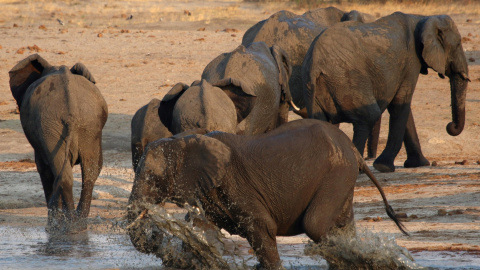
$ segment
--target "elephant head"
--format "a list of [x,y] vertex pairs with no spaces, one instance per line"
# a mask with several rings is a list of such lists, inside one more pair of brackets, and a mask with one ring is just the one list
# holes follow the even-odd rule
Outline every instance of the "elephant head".
[[[169,201],[182,205],[186,203],[195,206],[197,201],[209,194],[211,190],[221,185],[230,165],[231,153],[230,148],[218,140],[207,136],[196,135],[188,136],[175,136],[171,138],[162,139],[148,144],[140,161],[138,167],[129,201],[127,217],[129,224],[144,213],[148,204],[160,204]],[[161,238],[161,233],[148,237],[142,234],[145,230],[137,227],[128,231],[132,242],[137,249],[143,252],[153,252],[159,243],[151,240]]]
[[187,85],[180,83],[174,86],[165,96],[162,100],[158,111],[160,119],[167,128],[174,134],[193,129],[202,128],[212,131],[215,130],[235,133],[237,124],[250,113],[255,103],[256,95],[247,88],[242,87],[242,83],[234,79],[225,79],[212,84],[205,80],[199,81],[195,81],[189,88]]
[[[10,82],[9,81],[12,94],[20,109],[25,94],[30,86],[36,81],[59,69],[59,67],[55,67],[50,64],[38,54],[33,54],[21,61],[9,71]],[[70,70],[71,73],[83,76],[93,83],[95,83],[93,76],[82,63],[77,63]]]
[[468,76],[468,67],[461,42],[461,36],[454,22],[448,15],[435,16],[427,17],[420,22],[416,30],[416,37],[420,42],[420,49],[421,59],[423,60],[421,73],[428,74],[427,68],[431,68],[436,71],[441,78],[448,76],[450,80],[451,90],[452,122],[447,125],[447,132],[453,136],[459,135],[463,130],[465,122],[465,107],[466,91],[469,79]]

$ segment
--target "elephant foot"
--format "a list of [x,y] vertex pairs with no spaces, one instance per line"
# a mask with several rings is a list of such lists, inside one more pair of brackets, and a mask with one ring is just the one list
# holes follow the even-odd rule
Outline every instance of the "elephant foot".
[[407,168],[412,168],[416,167],[429,166],[430,164],[430,162],[423,156],[419,158],[418,157],[412,158],[407,158],[407,159],[404,163],[404,167]]
[[373,164],[373,167],[377,170],[384,173],[393,172],[395,171],[395,167],[393,163],[393,161],[389,162],[379,159],[382,157],[378,157]]

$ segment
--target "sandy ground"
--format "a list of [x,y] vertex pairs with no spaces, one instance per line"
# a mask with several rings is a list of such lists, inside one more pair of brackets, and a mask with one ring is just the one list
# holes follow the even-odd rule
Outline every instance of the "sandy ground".
[[[22,131],[14,100],[10,93],[8,71],[19,61],[38,51],[50,64],[71,66],[77,62],[83,62],[93,74],[109,108],[109,118],[103,133],[104,167],[96,183],[89,221],[91,230],[101,230],[103,224],[122,219],[133,180],[130,149],[130,121],[136,110],[154,98],[161,98],[177,82],[190,83],[200,78],[204,66],[221,53],[233,50],[241,43],[241,38],[249,26],[281,9],[290,9],[299,14],[304,12],[286,3],[261,5],[236,1],[217,0],[213,1],[119,1],[10,1],[0,0],[2,15],[0,19],[0,167],[0,225],[23,226],[41,226],[45,224],[47,211],[40,179],[33,162],[33,151]],[[411,236],[403,236],[386,216],[380,195],[364,175],[359,178],[355,194],[355,212],[357,225],[395,236],[399,244],[411,250],[455,250],[480,251],[480,155],[480,118],[480,15],[473,13],[480,6],[442,7],[413,7],[403,6],[371,7],[341,6],[345,10],[356,8],[381,17],[397,10],[427,14],[448,13],[454,19],[463,37],[463,44],[469,64],[471,81],[467,96],[467,117],[465,130],[459,137],[449,137],[444,128],[451,118],[449,83],[433,73],[420,77],[412,106],[423,150],[431,162],[436,161],[437,166],[414,169],[403,169],[405,154],[403,150],[396,159],[397,172],[385,174],[374,171],[395,210],[406,215],[405,224]],[[389,115],[385,113],[380,140],[380,151],[385,146]],[[74,169],[74,190],[78,197],[81,184],[80,166]],[[345,124],[340,127],[351,137],[351,126]]]

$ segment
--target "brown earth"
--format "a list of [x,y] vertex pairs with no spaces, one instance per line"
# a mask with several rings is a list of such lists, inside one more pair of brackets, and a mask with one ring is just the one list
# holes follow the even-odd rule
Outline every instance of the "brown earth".
[[[39,176],[35,170],[33,151],[23,133],[14,101],[9,90],[8,71],[19,61],[36,51],[52,64],[71,66],[77,62],[83,62],[95,76],[97,83],[109,106],[109,118],[103,133],[104,167],[96,183],[90,216],[90,230],[101,230],[106,222],[122,219],[133,180],[130,151],[130,121],[136,110],[154,98],[161,98],[177,82],[191,83],[199,78],[205,65],[219,54],[237,48],[247,27],[281,9],[289,9],[299,14],[304,13],[287,2],[260,4],[224,0],[200,1],[128,1],[112,0],[99,2],[93,1],[14,1],[0,0],[2,15],[0,21],[0,103],[0,225],[23,226],[40,226],[46,223],[46,206]],[[414,97],[412,107],[424,153],[436,166],[413,169],[402,168],[406,155],[403,150],[396,159],[397,171],[388,175],[373,171],[383,186],[393,208],[404,216],[404,222],[411,236],[403,236],[386,216],[380,195],[363,174],[359,178],[355,195],[355,212],[357,225],[394,235],[399,244],[411,250],[460,250],[479,251],[480,227],[480,155],[480,32],[480,5],[463,6],[388,5],[382,6],[338,6],[345,10],[356,9],[373,14],[378,17],[399,10],[409,13],[448,14],[454,19],[463,37],[463,44],[469,64],[471,81],[467,96],[467,117],[465,130],[457,137],[450,137],[444,129],[451,118],[449,84],[431,71],[429,75],[420,77]],[[388,127],[388,114],[384,114],[379,150],[384,148]],[[76,166],[74,189],[78,197],[81,184],[80,168]],[[352,133],[351,126],[346,124],[341,127],[350,137]]]

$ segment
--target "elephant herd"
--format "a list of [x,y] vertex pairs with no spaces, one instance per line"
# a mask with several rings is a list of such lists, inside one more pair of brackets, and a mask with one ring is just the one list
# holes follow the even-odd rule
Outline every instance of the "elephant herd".
[[[356,179],[360,171],[366,173],[381,193],[388,215],[403,233],[407,234],[390,206],[380,185],[362,159],[367,137],[374,150],[378,139],[378,127],[381,115],[387,109],[390,115],[389,130],[386,148],[373,164],[376,169],[385,172],[394,172],[393,162],[403,142],[407,151],[406,168],[429,165],[422,153],[410,105],[419,74],[427,74],[429,68],[450,80],[452,99],[452,121],[446,128],[450,135],[461,134],[465,121],[465,100],[468,81],[468,69],[458,30],[450,16],[424,16],[395,13],[374,21],[372,16],[354,11],[347,13],[331,7],[307,12],[301,16],[282,10],[246,30],[241,45],[231,52],[221,54],[206,66],[200,79],[189,85],[178,83],[160,100],[154,99],[137,111],[131,120],[131,149],[135,178],[129,201],[127,219],[131,222],[145,216],[147,204],[161,204],[168,201],[181,205],[185,203],[202,206],[209,221],[218,227],[247,238],[263,268],[274,269],[282,267],[274,238],[304,233],[317,243],[334,230],[354,233],[353,194]],[[40,175],[48,208],[47,231],[75,232],[86,228],[94,184],[102,167],[102,131],[108,116],[107,104],[95,84],[93,76],[83,64],[77,63],[71,68],[53,66],[36,53],[21,61],[9,72],[11,92],[19,107],[21,123],[27,138],[34,149],[37,168]],[[152,252],[158,244],[142,237],[142,227],[129,228],[132,244],[142,252]],[[75,210],[72,191],[72,166],[82,164],[82,188],[79,203]],[[353,142],[333,124],[352,122],[354,130]],[[307,119],[288,122],[289,109]]]

